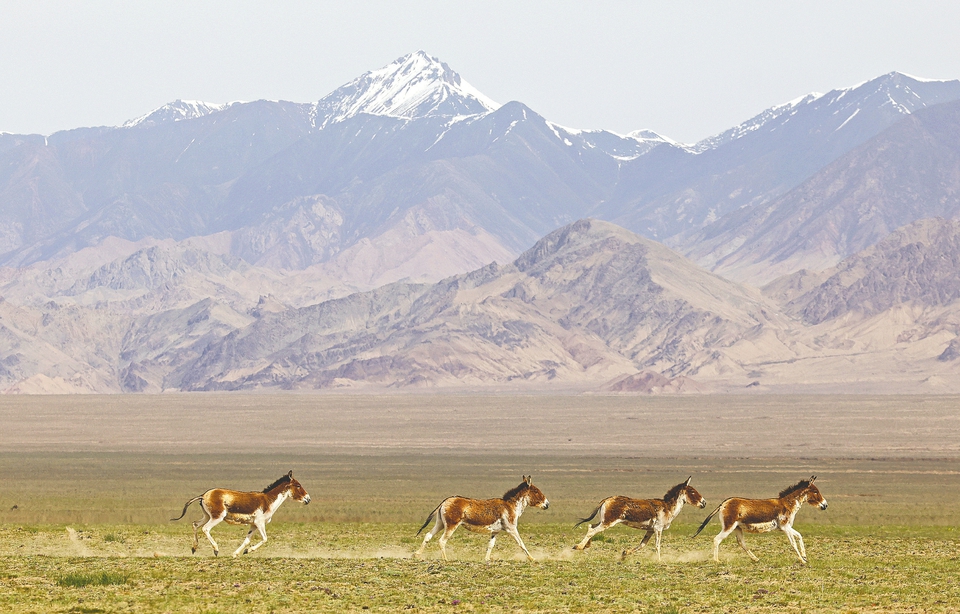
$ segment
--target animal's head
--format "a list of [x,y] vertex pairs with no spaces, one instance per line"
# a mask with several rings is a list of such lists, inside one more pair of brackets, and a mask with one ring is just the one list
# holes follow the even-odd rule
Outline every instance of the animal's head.
[[289,479],[289,484],[287,490],[292,498],[297,501],[301,501],[305,504],[309,504],[310,500],[310,496],[302,486],[293,476],[293,472],[292,470],[286,475]]
[[523,484],[520,486],[526,486],[526,490],[527,504],[531,506],[538,507],[545,510],[549,508],[549,502],[540,489],[533,485],[532,480],[532,476],[523,476]]
[[817,506],[822,510],[826,510],[828,506],[826,499],[822,495],[818,488],[815,486],[814,482],[817,476],[812,476],[809,481],[807,486],[805,487],[804,494],[808,503],[812,505]]
[[693,476],[690,476],[683,485],[681,496],[684,498],[687,504],[694,505],[700,508],[704,508],[706,505],[706,501],[695,488],[691,487],[690,482]]

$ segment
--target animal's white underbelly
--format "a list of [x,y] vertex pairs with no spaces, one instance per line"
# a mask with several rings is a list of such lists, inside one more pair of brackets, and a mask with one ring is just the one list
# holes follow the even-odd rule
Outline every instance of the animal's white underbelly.
[[757,533],[768,532],[778,528],[778,523],[775,519],[770,521],[755,523],[740,523],[744,530],[753,533]]
[[490,533],[503,531],[503,520],[498,520],[489,525],[480,525],[465,523],[462,525],[470,531],[477,533]]
[[227,523],[233,525],[248,525],[253,524],[256,516],[255,514],[244,514],[228,513],[224,520]]

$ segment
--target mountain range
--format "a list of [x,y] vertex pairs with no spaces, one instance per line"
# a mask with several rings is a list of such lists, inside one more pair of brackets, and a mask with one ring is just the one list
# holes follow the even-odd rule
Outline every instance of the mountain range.
[[500,105],[480,93],[443,62],[418,51],[348,83],[315,103],[176,101],[117,127],[82,128],[48,135],[0,135],[0,391],[38,392],[420,387],[640,391],[777,390],[871,388],[952,390],[953,354],[960,354],[950,264],[955,263],[960,171],[960,81],[926,81],[894,72],[850,88],[800,97],[697,144],[681,144],[646,129],[625,135],[557,126],[518,101]]

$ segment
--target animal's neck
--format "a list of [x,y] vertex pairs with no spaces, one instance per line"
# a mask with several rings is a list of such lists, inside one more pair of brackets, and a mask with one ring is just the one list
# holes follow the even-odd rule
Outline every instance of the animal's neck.
[[684,504],[684,497],[680,496],[675,499],[671,500],[666,500],[664,501],[667,514],[669,518],[675,517],[681,510]]
[[520,516],[528,505],[527,497],[521,497],[511,502],[511,503],[515,510],[517,516]]
[[801,508],[807,497],[801,493],[789,496],[785,502],[786,506],[790,509],[792,514],[794,514]]
[[289,496],[288,491],[282,491],[276,495],[274,499],[270,504],[268,509],[270,513],[274,512],[285,500]]

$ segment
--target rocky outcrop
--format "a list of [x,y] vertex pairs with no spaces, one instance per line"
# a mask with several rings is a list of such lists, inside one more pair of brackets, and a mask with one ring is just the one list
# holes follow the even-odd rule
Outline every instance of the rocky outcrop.
[[948,305],[960,298],[960,222],[940,218],[916,222],[897,231],[865,251],[846,259],[831,271],[824,272],[828,277],[823,282],[787,303],[787,309],[808,324],[817,324],[853,312],[868,316],[878,314],[898,305],[910,304],[928,307],[939,307]]

